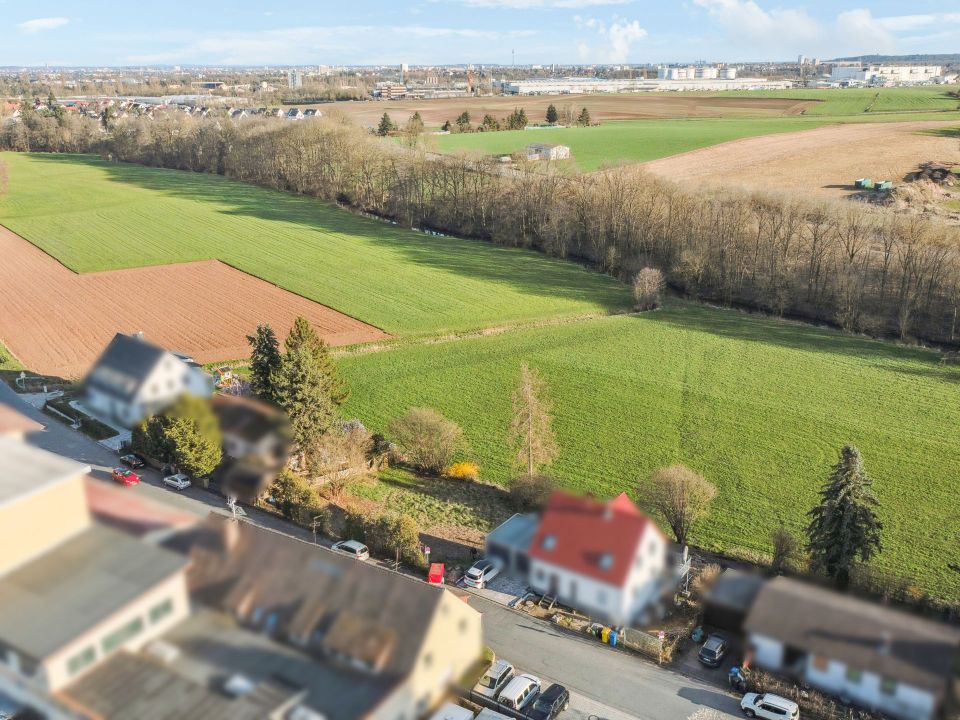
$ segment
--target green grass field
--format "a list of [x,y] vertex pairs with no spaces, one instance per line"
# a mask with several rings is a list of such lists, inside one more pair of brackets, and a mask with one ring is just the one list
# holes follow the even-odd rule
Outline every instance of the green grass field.
[[604,163],[623,162],[645,162],[740,138],[814,128],[826,123],[803,118],[767,118],[763,119],[690,119],[610,121],[594,127],[582,128],[564,128],[441,135],[434,138],[438,149],[443,152],[465,151],[486,154],[506,154],[521,151],[530,143],[543,142],[569,145],[576,167],[588,171],[600,168]]
[[674,301],[664,310],[639,316],[619,316],[594,321],[343,358],[339,364],[352,392],[345,411],[378,431],[409,406],[436,407],[463,426],[484,478],[504,482],[512,473],[506,439],[511,393],[524,359],[543,374],[551,390],[560,454],[552,471],[566,486],[608,497],[625,489],[644,504],[636,483],[656,467],[682,461],[706,475],[721,490],[711,516],[695,531],[695,542],[703,547],[769,552],[769,533],[781,520],[798,533],[840,446],[849,442],[861,448],[882,505],[885,549],[878,564],[955,600],[960,594],[960,575],[946,566],[960,563],[960,512],[956,500],[960,444],[953,430],[960,422],[960,370],[938,366],[936,354],[843,335],[835,332]]
[[9,169],[8,193],[0,199],[0,223],[26,238],[78,273],[215,258],[395,334],[410,334],[457,331],[538,318],[622,310],[630,304],[629,289],[604,275],[536,253],[404,230],[379,221],[359,217],[325,202],[239,183],[221,177],[107,162],[87,156],[5,154],[3,158]]
[[858,88],[838,89],[741,91],[733,93],[740,96],[795,99],[816,101],[804,110],[805,116],[836,117],[864,114],[894,113],[925,113],[960,110],[960,99],[949,94],[957,90],[957,86],[919,86],[896,88]]

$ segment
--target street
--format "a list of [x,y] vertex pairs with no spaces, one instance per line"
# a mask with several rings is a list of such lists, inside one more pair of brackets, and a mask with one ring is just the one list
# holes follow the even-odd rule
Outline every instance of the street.
[[[545,683],[559,682],[571,690],[571,706],[566,718],[582,720],[594,717],[600,720],[685,720],[703,706],[720,712],[720,717],[740,717],[739,699],[707,683],[600,644],[595,640],[559,629],[553,625],[471,593],[470,603],[482,613],[486,640],[499,657],[507,659],[520,670],[537,675]],[[44,431],[28,435],[27,443],[90,465],[95,478],[110,482],[110,469],[118,464],[118,456],[81,433],[46,415],[24,401],[4,383],[0,383],[0,401],[46,426]],[[159,472],[143,468],[143,483],[127,489],[201,517],[211,512],[229,514],[224,499],[197,487],[178,492],[161,485]],[[248,508],[248,521],[301,539],[313,540],[308,531],[267,513]]]

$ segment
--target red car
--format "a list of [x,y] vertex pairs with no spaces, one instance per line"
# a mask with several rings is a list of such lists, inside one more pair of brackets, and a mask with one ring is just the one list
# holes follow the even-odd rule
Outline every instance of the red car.
[[113,469],[112,474],[112,479],[120,484],[128,486],[139,484],[140,480],[139,476],[131,470],[123,467],[118,467]]

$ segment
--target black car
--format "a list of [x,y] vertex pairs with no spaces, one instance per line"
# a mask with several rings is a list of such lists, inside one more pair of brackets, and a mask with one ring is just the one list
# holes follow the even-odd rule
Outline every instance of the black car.
[[143,468],[145,465],[144,461],[138,456],[134,454],[129,454],[121,457],[120,459],[122,464],[133,469]]
[[563,685],[555,684],[540,694],[525,715],[532,720],[552,720],[569,707],[569,693]]
[[722,663],[729,650],[729,641],[723,634],[711,634],[707,639],[701,648],[698,655],[699,661],[706,666],[713,668],[719,667]]

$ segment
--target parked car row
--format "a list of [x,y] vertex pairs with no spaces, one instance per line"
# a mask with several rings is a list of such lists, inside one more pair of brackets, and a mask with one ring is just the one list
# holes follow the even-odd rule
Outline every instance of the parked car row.
[[553,720],[569,707],[570,697],[566,687],[555,683],[543,691],[541,680],[535,676],[527,673],[517,673],[513,665],[506,660],[498,659],[491,665],[474,688],[475,693],[496,702],[505,707],[522,713],[532,720]]

